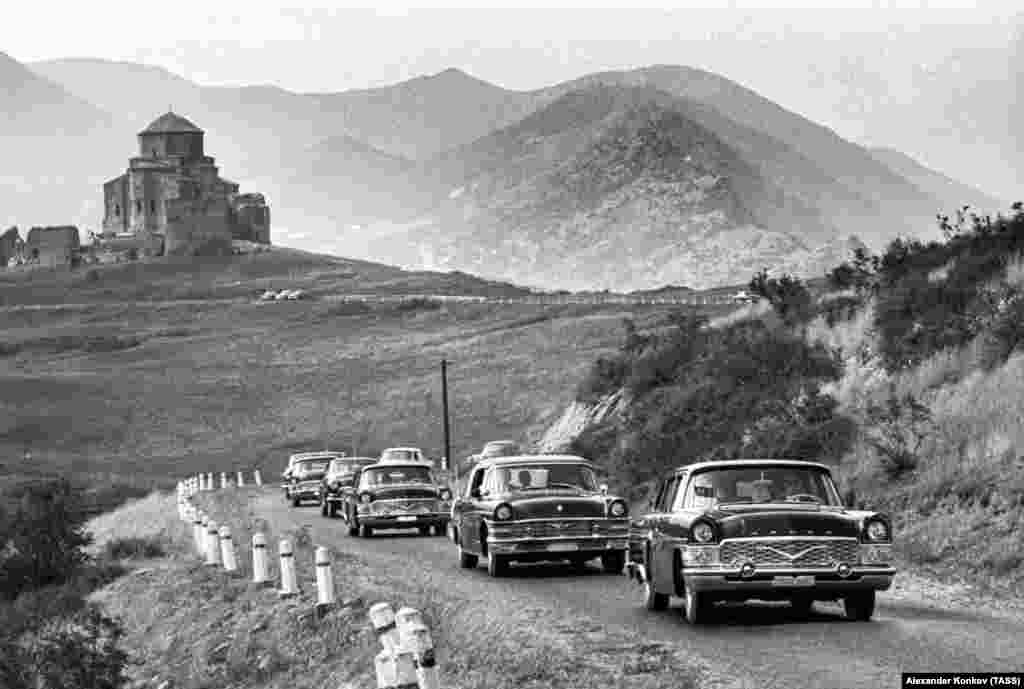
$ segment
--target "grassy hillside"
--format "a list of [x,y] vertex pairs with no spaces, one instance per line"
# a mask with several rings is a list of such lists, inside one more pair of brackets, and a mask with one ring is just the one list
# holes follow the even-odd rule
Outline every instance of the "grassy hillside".
[[[357,290],[472,293],[506,288],[466,276],[407,273],[370,264],[326,264],[322,256],[294,269],[294,279],[262,267],[263,255],[252,262],[242,259],[220,274],[210,265],[177,271],[167,264],[115,266],[103,272],[98,285],[112,283],[115,296],[103,301],[103,287],[75,293],[74,300],[95,302],[80,308],[2,310],[0,323],[0,475],[24,475],[53,470],[102,482],[120,481],[148,485],[188,472],[250,465],[272,478],[288,451],[329,447],[372,454],[389,445],[419,444],[434,458],[443,454],[439,368],[442,357],[450,361],[453,453],[462,457],[496,437],[523,438],[561,408],[590,361],[614,346],[626,307],[545,306],[441,303],[426,301],[372,305],[323,300],[263,303],[212,299],[152,304],[122,301],[115,295],[143,288],[253,295],[255,284],[283,286],[346,282],[340,271],[359,268]],[[35,277],[11,291],[45,300],[61,298],[62,282]],[[32,450],[31,466],[22,461],[25,448]]]
[[666,467],[712,458],[783,456],[824,461],[835,466],[849,501],[891,511],[898,527],[897,547],[905,562],[944,577],[1019,592],[1024,582],[1024,499],[1024,462],[1019,449],[1024,439],[1024,212],[1018,203],[1010,217],[945,219],[943,242],[894,241],[879,257],[863,251],[828,276],[832,291],[817,299],[798,280],[757,278],[751,284],[776,307],[769,316],[702,329],[700,319],[682,319],[661,332],[629,327],[617,353],[596,362],[577,390],[577,399],[585,403],[622,390],[629,401],[625,412],[586,430],[575,443],[636,489]]

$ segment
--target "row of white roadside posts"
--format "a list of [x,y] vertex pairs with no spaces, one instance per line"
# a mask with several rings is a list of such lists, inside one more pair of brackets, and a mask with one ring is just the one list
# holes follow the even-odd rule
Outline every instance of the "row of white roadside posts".
[[[374,660],[378,689],[441,689],[432,636],[419,611],[405,606],[395,612],[390,602],[379,602],[369,607],[369,620],[382,648]],[[214,490],[215,482],[213,472],[190,477],[177,484],[177,500],[179,516],[184,523],[192,525],[194,546],[197,554],[208,566],[221,568],[229,574],[237,575],[239,567],[231,531],[227,526],[220,526],[197,506],[193,500],[197,493]],[[336,603],[332,565],[328,548],[316,547],[314,560],[317,591],[316,613],[319,619],[329,613]],[[280,581],[279,597],[291,597],[299,594],[293,546],[290,539],[282,538],[278,545]],[[261,586],[270,586],[268,567],[267,540],[265,534],[258,532],[252,535],[252,583]],[[243,472],[238,470],[235,482],[229,481],[227,473],[220,473],[220,488],[245,487]],[[254,470],[254,484],[260,488],[263,484],[259,470]]]

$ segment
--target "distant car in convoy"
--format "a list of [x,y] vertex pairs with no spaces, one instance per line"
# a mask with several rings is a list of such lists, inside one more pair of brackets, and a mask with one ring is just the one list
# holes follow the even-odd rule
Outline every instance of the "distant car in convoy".
[[323,450],[324,451],[301,452],[290,455],[286,467],[282,473],[282,477],[287,484],[293,468],[297,463],[303,460],[310,459],[324,460],[328,461],[345,456],[345,452],[338,452]]
[[297,507],[304,501],[315,501],[319,502],[321,482],[326,473],[328,465],[334,457],[325,453],[320,456],[309,456],[301,458],[291,464],[285,472],[285,482],[284,486],[285,500]]
[[359,468],[354,490],[346,494],[344,502],[344,515],[350,534],[368,537],[378,530],[417,528],[422,535],[444,534],[450,515],[451,490],[436,482],[431,464],[393,459]]
[[809,614],[815,600],[842,600],[847,618],[868,621],[874,614],[876,591],[889,589],[895,574],[892,553],[893,534],[890,519],[878,512],[847,509],[842,503],[829,469],[825,465],[797,460],[734,460],[692,464],[676,469],[661,480],[648,512],[630,524],[628,575],[644,586],[646,607],[650,610],[666,609],[673,595],[684,599],[685,616],[692,625],[705,621],[716,601],[788,600],[799,615]]
[[355,481],[360,468],[377,463],[377,459],[365,457],[340,457],[331,460],[320,484],[319,497],[322,515],[326,517],[336,517],[343,508],[345,497],[354,489]]
[[480,558],[485,558],[490,576],[501,576],[507,573],[511,562],[568,561],[581,569],[589,560],[600,557],[604,571],[621,573],[625,564],[629,524],[627,503],[621,498],[607,494],[607,487],[597,483],[595,466],[586,459],[572,455],[518,455],[483,459],[471,470],[464,495],[453,504],[449,536],[456,545],[459,563],[462,568],[475,568]]
[[386,448],[381,454],[379,461],[383,463],[400,462],[414,462],[431,464],[425,458],[421,449],[417,447],[393,447],[391,448]]

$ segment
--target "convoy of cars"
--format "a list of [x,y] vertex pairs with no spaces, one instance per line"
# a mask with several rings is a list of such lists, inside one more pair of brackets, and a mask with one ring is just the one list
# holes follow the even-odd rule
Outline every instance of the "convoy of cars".
[[683,614],[692,625],[705,622],[718,602],[785,601],[800,615],[808,615],[815,601],[841,601],[848,619],[866,621],[873,616],[877,591],[888,590],[895,576],[892,524],[884,514],[844,507],[828,466],[803,460],[755,459],[704,462],[681,466],[660,478],[645,512],[632,516],[625,498],[609,493],[594,463],[576,455],[524,454],[515,441],[493,441],[472,457],[461,494],[454,499],[451,489],[437,478],[433,465],[416,446],[388,448],[378,457],[345,457],[343,453],[317,452],[292,455],[284,475],[285,498],[297,507],[304,500],[317,500],[324,517],[342,517],[351,536],[368,537],[380,531],[415,528],[423,535],[448,533],[459,567],[472,570],[484,561],[490,577],[513,575],[512,563],[562,562],[582,571],[590,560],[599,560],[605,573],[624,574],[643,587],[645,608],[653,611],[667,609],[673,596],[682,599]]

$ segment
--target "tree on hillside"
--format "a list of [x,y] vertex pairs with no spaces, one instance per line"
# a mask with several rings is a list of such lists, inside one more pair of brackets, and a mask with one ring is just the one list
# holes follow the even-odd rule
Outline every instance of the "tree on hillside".
[[80,507],[76,494],[67,480],[60,479],[16,486],[6,496],[18,506],[6,520],[6,527],[0,534],[4,539],[6,554],[0,562],[0,596],[13,598],[23,591],[60,583],[75,575],[88,558],[84,549],[92,540],[84,529],[85,516]]
[[811,300],[810,292],[799,278],[786,274],[779,278],[768,277],[767,269],[763,269],[749,281],[748,289],[753,293],[767,300],[782,320],[789,325],[802,321],[810,314]]

